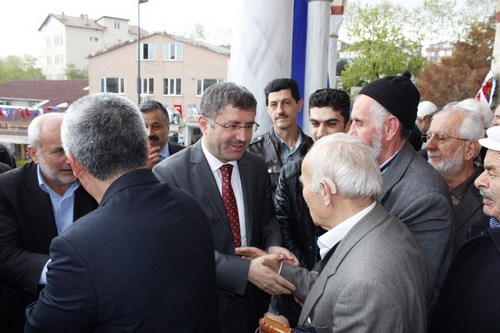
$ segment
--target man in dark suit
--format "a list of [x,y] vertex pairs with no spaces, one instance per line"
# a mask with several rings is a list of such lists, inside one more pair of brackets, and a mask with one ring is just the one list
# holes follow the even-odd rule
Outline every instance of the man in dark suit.
[[139,107],[144,120],[148,132],[149,148],[148,167],[151,169],[161,161],[181,150],[186,147],[167,142],[168,140],[170,129],[170,120],[167,109],[160,103],[154,100],[150,100],[142,103]]
[[387,210],[406,224],[418,243],[426,260],[428,273],[427,294],[430,313],[439,293],[440,288],[453,255],[453,226],[450,194],[442,176],[408,143],[408,138],[415,122],[420,93],[410,80],[411,74],[407,72],[402,75],[386,77],[372,82],[362,88],[354,102],[351,116],[352,122],[349,133],[362,138],[371,148],[379,163],[383,179],[384,192],[379,200]]
[[31,123],[28,130],[29,145],[28,150],[33,162],[0,175],[0,327],[1,332],[17,333],[24,331],[25,317],[25,308],[37,299],[39,292],[45,283],[46,266],[49,259],[49,246],[51,241],[74,221],[97,207],[97,203],[85,190],[75,178],[68,160],[63,151],[60,135],[60,128],[64,114],[60,113],[51,113],[36,117]]
[[485,171],[475,179],[475,185],[480,191],[483,201],[483,211],[489,218],[489,228],[481,234],[474,236],[465,242],[458,251],[450,267],[431,321],[429,333],[445,333],[449,332],[460,333],[471,332],[492,333],[500,331],[500,286],[498,282],[500,278],[500,185],[500,126],[495,126],[487,129],[487,138],[478,140],[480,144],[488,149],[483,163]]
[[62,141],[74,173],[86,189],[100,203],[98,208],[80,219],[52,241],[47,276],[47,284],[38,301],[27,308],[26,332],[217,332],[216,303],[216,289],[213,250],[208,224],[201,208],[192,196],[160,182],[147,167],[147,133],[139,110],[131,101],[116,94],[105,94],[86,95],[73,103],[66,112],[62,127]]
[[[260,317],[265,313],[269,304],[269,294],[289,293],[293,286],[287,281],[269,268],[235,255],[235,250],[241,246],[251,246],[264,249],[271,253],[279,253],[298,263],[295,257],[287,250],[280,247],[281,241],[279,226],[276,221],[271,194],[270,178],[264,161],[260,156],[246,151],[255,127],[256,101],[254,97],[246,88],[230,82],[221,82],[213,85],[204,92],[201,101],[201,113],[198,123],[203,135],[200,141],[157,165],[153,171],[161,180],[190,193],[197,199],[208,217],[214,242],[218,289],[219,317],[222,326],[221,333],[253,333]],[[226,209],[225,204],[228,200],[222,200],[230,187],[236,203]],[[232,174],[229,180],[225,180],[223,172],[228,165],[232,166]]]
[[485,131],[480,113],[460,108],[456,105],[451,107],[435,114],[433,120],[427,133],[424,137],[427,143],[428,161],[444,178],[450,192],[453,204],[454,222],[454,247],[455,251],[474,233],[479,232],[487,227],[487,218],[483,211],[482,198],[478,190],[474,185],[474,180],[482,173],[483,169],[474,163],[475,158],[479,155],[481,147],[478,140],[484,138]]

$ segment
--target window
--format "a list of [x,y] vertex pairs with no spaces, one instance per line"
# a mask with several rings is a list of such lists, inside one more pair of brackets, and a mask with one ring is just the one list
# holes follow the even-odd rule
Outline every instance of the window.
[[119,21],[115,21],[114,24],[114,29],[116,30],[120,30],[120,23]]
[[167,43],[163,44],[163,60],[183,60],[183,44],[181,43]]
[[196,84],[196,96],[201,97],[205,90],[206,89],[215,83],[223,81],[222,79],[214,79],[198,78]]
[[100,83],[100,92],[118,93],[123,94],[125,93],[125,89],[124,78],[101,78]]
[[91,35],[90,40],[91,41],[96,41],[97,42],[98,41],[98,37],[92,37]]
[[153,95],[154,93],[154,78],[144,78],[142,79],[141,92],[142,94]]
[[145,44],[141,44],[140,53],[140,59],[143,60],[154,60],[155,58],[155,44],[153,43],[143,43]]
[[47,64],[48,66],[52,65],[52,57],[51,56],[47,56],[46,61],[47,59]]
[[182,95],[181,86],[181,78],[164,78],[163,81],[163,94],[166,95],[173,95],[178,96]]
[[63,55],[55,55],[54,58],[54,62],[57,66],[59,64],[63,64],[64,60],[63,62]]
[[63,43],[62,35],[57,35],[59,36],[54,36],[54,46],[62,45]]

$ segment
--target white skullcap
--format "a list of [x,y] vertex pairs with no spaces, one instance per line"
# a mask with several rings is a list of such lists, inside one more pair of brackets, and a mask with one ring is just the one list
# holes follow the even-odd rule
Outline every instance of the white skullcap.
[[500,151],[500,126],[494,126],[487,129],[487,138],[481,139],[479,139],[479,143],[484,147],[497,151]]
[[417,117],[422,118],[423,118],[434,113],[438,110],[437,106],[433,103],[429,101],[423,101],[418,104],[417,113]]

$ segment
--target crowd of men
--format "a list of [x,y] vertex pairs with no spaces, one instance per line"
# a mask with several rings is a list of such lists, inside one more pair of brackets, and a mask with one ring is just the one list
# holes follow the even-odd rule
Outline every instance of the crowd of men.
[[[85,96],[71,105],[66,112],[37,116],[28,127],[30,163],[17,167],[9,150],[0,145],[0,153],[10,158],[0,166],[0,332],[244,332],[499,332],[500,287],[494,282],[500,275],[500,107],[494,112],[485,104],[472,98],[438,107],[430,101],[423,101],[408,72],[401,75],[386,77],[367,84],[353,100],[342,90],[327,88],[312,93],[305,111],[297,82],[289,78],[274,79],[265,86],[265,104],[273,127],[265,134],[255,135],[257,100],[247,88],[232,82],[219,82],[206,89],[201,99],[198,123],[203,137],[189,148],[168,143],[170,124],[167,108],[157,101],[147,101],[138,106],[120,95],[104,93]],[[301,129],[297,120],[299,112],[309,112],[310,137]]]

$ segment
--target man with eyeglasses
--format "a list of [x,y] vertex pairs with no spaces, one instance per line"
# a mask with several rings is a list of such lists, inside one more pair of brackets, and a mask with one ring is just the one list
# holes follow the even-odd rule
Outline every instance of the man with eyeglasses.
[[379,200],[387,210],[406,224],[420,246],[426,260],[428,273],[427,294],[430,314],[439,294],[439,290],[453,255],[453,226],[450,194],[442,176],[414,150],[407,140],[415,123],[420,94],[410,79],[412,75],[407,72],[402,75],[386,77],[372,82],[362,88],[354,102],[351,117],[352,121],[349,134],[361,137],[371,148],[379,163],[383,179],[384,191]]
[[257,259],[251,261],[236,255],[236,250],[240,247],[250,246],[265,250],[269,253],[276,253],[289,262],[299,263],[291,252],[281,247],[281,239],[279,226],[276,220],[271,193],[270,177],[262,157],[247,151],[255,126],[256,101],[252,93],[242,86],[229,82],[221,82],[213,85],[204,92],[200,103],[201,114],[198,121],[203,136],[197,143],[175,154],[154,167],[153,171],[159,179],[190,193],[198,200],[209,220],[214,243],[218,289],[218,314],[222,333],[253,333],[260,317],[262,317],[268,308],[271,294],[290,294],[294,287],[285,279]]
[[427,144],[428,161],[444,178],[450,192],[453,204],[455,230],[454,235],[454,247],[455,251],[472,235],[483,228],[486,217],[482,209],[482,199],[478,189],[474,185],[474,181],[483,171],[481,167],[475,165],[474,160],[480,152],[481,147],[478,140],[483,138],[485,133],[482,119],[479,113],[461,108],[457,106],[452,107],[439,112],[435,115],[428,131],[422,138]]
[[500,218],[500,127],[495,126],[487,129],[487,138],[479,139],[479,143],[488,150],[483,164],[485,171],[476,178],[475,185],[479,190],[482,197],[483,211],[489,217],[488,228],[482,233],[467,240],[458,251],[450,268],[442,289],[428,332],[433,333],[443,333],[452,332],[456,333],[475,332],[488,333],[499,332],[500,324],[500,286],[498,282],[500,278]]
[[304,157],[307,152],[313,144],[313,140],[302,131],[297,123],[297,116],[302,107],[302,101],[298,86],[295,80],[287,78],[280,78],[271,81],[267,84],[264,90],[268,115],[269,115],[273,124],[273,128],[268,132],[262,135],[257,136],[252,140],[248,149],[253,152],[262,156],[265,160],[268,171],[271,176],[272,187],[274,192],[276,188],[280,171],[283,166],[293,161],[297,161]]

